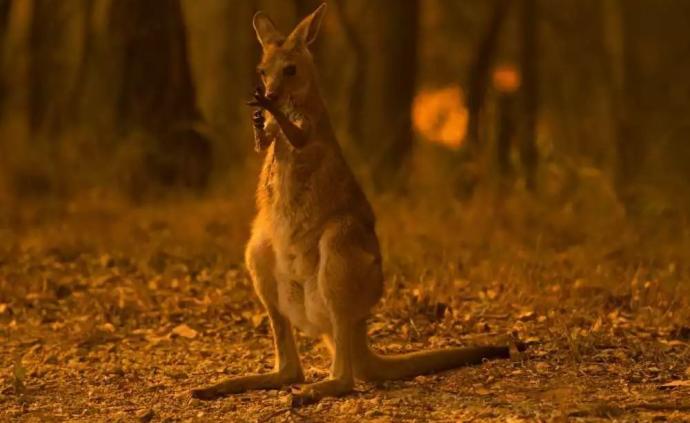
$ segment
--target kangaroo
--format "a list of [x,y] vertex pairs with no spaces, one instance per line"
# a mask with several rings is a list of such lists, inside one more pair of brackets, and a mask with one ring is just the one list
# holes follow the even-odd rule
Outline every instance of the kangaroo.
[[[317,81],[316,69],[308,48],[317,35],[326,7],[323,3],[285,38],[263,12],[257,12],[252,21],[263,55],[258,69],[264,89],[257,89],[250,105],[256,107],[253,117],[256,150],[266,152],[257,190],[257,213],[245,254],[246,266],[251,276],[255,290],[268,313],[274,338],[275,368],[271,373],[234,377],[211,386],[192,390],[193,398],[210,399],[254,389],[278,389],[287,385],[302,384],[293,391],[293,405],[309,404],[325,397],[344,395],[352,391],[355,380],[374,381],[405,378],[481,362],[485,359],[510,357],[510,346],[453,348],[387,356],[377,354],[368,346],[366,320],[383,293],[382,261],[372,208],[345,160],[335,136]],[[293,325],[310,336],[323,338],[333,357],[328,380],[306,384],[293,334]]]

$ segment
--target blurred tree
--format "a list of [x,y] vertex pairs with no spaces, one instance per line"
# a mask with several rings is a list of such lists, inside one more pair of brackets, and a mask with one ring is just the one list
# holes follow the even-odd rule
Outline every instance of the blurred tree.
[[[616,145],[617,151],[616,183],[619,194],[630,212],[667,210],[677,207],[679,201],[671,193],[668,200],[660,201],[658,193],[667,190],[673,183],[668,179],[677,179],[687,167],[687,161],[680,159],[680,169],[672,167],[673,159],[686,154],[687,134],[677,138],[673,134],[690,123],[688,116],[688,100],[690,93],[690,84],[687,77],[690,72],[690,40],[687,36],[687,25],[690,20],[690,4],[682,0],[668,0],[653,2],[646,0],[618,0],[616,9],[620,15],[620,36],[621,52],[618,56],[621,63],[619,78]],[[655,187],[656,195],[650,195],[651,187]]]
[[364,104],[368,65],[366,48],[355,24],[357,20],[361,19],[362,13],[366,10],[361,6],[358,11],[352,18],[346,9],[343,0],[334,0],[330,3],[334,6],[334,13],[343,31],[345,37],[353,55],[353,71],[348,92],[349,94],[347,110],[347,130],[352,140],[361,148],[364,136],[363,123],[364,125]]
[[480,140],[481,114],[491,77],[490,73],[498,48],[500,33],[509,11],[510,2],[506,0],[493,0],[492,7],[492,15],[476,51],[469,75],[467,101],[468,115],[468,126],[465,146],[470,154],[474,154],[480,147]]
[[648,83],[645,79],[640,51],[643,47],[641,39],[645,18],[649,12],[645,6],[644,0],[619,0],[617,12],[620,13],[620,34],[621,51],[618,57],[621,61],[618,85],[618,110],[616,115],[617,125],[617,132],[615,140],[617,151],[616,183],[618,192],[629,211],[635,207],[636,197],[635,192],[644,172],[646,153],[644,130],[644,123],[645,119],[643,106],[646,102],[643,91]]
[[539,79],[537,58],[538,44],[539,9],[537,0],[522,0],[521,21],[522,44],[521,49],[521,74],[522,78],[521,91],[522,114],[520,148],[520,155],[525,175],[526,186],[531,192],[536,188],[536,174],[538,162],[538,154],[536,140],[537,135],[536,131],[537,127],[539,96]]
[[69,93],[77,82],[75,78],[80,56],[79,41],[80,36],[79,19],[75,19],[83,8],[80,1],[65,2],[58,0],[34,0],[32,6],[32,18],[29,37],[29,123],[32,131],[45,130],[51,133],[59,132],[65,122],[68,107]]
[[[615,156],[614,178],[618,195],[623,202],[629,205],[632,193],[629,184],[631,177],[631,165],[625,146],[625,141],[631,128],[628,122],[631,104],[628,104],[632,93],[625,94],[625,80],[639,71],[625,67],[633,64],[630,49],[635,42],[629,15],[627,24],[625,20],[623,10],[625,6],[621,0],[604,0],[602,4],[602,20],[601,25],[605,28],[603,35],[607,54],[608,64],[605,76],[605,81],[609,90],[610,101],[612,105],[612,116],[614,124],[614,135],[613,139]],[[640,5],[631,5],[633,8]]]
[[4,35],[5,31],[6,31],[9,18],[10,7],[11,0],[0,0],[0,40]]
[[[0,0],[0,54],[5,51],[3,50],[4,44],[5,34],[7,30],[9,19],[11,4],[11,0]],[[2,112],[3,103],[5,95],[5,80],[3,76],[3,60],[0,59],[0,112]]]
[[69,94],[68,122],[99,133],[101,142],[99,147],[104,148],[115,136],[103,136],[114,133],[113,128],[116,124],[116,108],[122,74],[121,70],[122,40],[109,30],[109,25],[112,3],[108,0],[79,0],[82,5],[79,15],[74,18],[80,21],[80,41],[81,45],[75,81]]
[[0,0],[0,46],[3,46],[4,37],[8,27],[11,7],[11,0]]
[[111,36],[121,40],[123,62],[122,67],[122,87],[117,108],[118,122],[122,128],[148,128],[157,133],[167,130],[172,124],[193,123],[201,117],[196,104],[196,96],[188,61],[186,34],[179,0],[155,0],[143,2],[136,0],[120,0],[113,3],[111,13]]
[[[634,90],[636,88],[629,86],[633,79],[637,78],[638,69],[628,69],[627,66],[634,66],[631,48],[636,43],[634,25],[631,20],[635,14],[633,10],[640,4],[625,4],[621,1],[611,2],[609,0],[605,18],[609,28],[609,36],[613,41],[609,41],[610,54],[612,61],[609,71],[609,82],[612,86],[612,100],[614,104],[614,116],[616,128],[615,138],[616,154],[615,180],[618,193],[623,202],[630,206],[632,198],[631,182],[634,177],[635,158],[642,159],[638,156],[639,136],[632,132],[631,109],[634,93],[630,92],[626,93],[626,85]],[[626,144],[629,138],[632,142],[634,149],[629,149]],[[631,8],[625,13],[622,9]]]
[[516,134],[515,109],[515,98],[516,96],[514,92],[499,92],[497,103],[497,118],[496,141],[496,157],[499,175],[504,182],[507,182],[513,174],[513,168],[510,157],[511,146]]
[[418,28],[420,0],[409,0],[402,2],[395,0],[381,0],[370,4],[371,15],[376,16],[376,39],[368,53],[372,80],[367,91],[371,113],[368,116],[366,140],[369,146],[379,146],[378,160],[374,164],[373,174],[375,183],[378,189],[386,189],[393,186],[403,163],[408,157],[413,145],[413,132],[411,122],[411,106],[416,90]]
[[253,150],[250,120],[250,110],[245,103],[251,93],[256,82],[256,67],[260,50],[252,26],[252,17],[258,8],[255,0],[246,0],[233,2],[221,0],[207,1],[201,8],[197,0],[184,0],[182,4],[188,31],[190,62],[198,99],[198,103],[205,120],[223,141],[215,145],[215,161],[219,169],[232,169],[243,158]]
[[28,135],[29,85],[27,81],[29,72],[30,52],[29,42],[30,38],[32,15],[32,3],[28,1],[17,1],[11,0],[5,4],[8,8],[2,43],[2,51],[0,55],[0,73],[3,96],[2,113],[6,123],[11,123],[16,132],[15,136],[3,141],[17,145],[23,144]]
[[109,28],[110,36],[119,45],[121,80],[115,115],[117,126],[122,131],[143,130],[154,136],[155,144],[146,159],[147,169],[155,179],[164,184],[190,188],[201,189],[206,186],[212,168],[212,154],[209,140],[196,129],[201,117],[197,106],[196,93],[192,78],[188,59],[186,30],[179,0],[119,0],[112,3]]

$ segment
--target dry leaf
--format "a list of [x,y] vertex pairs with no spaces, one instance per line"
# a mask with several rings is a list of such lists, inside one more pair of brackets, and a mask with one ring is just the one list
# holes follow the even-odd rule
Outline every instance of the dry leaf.
[[670,347],[677,347],[677,346],[681,347],[686,345],[686,342],[681,341],[677,340],[666,340],[662,339],[658,341],[664,345]]
[[597,319],[592,326],[590,330],[592,331],[590,332],[598,332],[601,328],[603,323],[601,317],[598,317]]
[[518,313],[517,318],[519,320],[525,321],[529,320],[535,316],[535,314],[534,310],[529,309],[525,309]]
[[680,387],[690,387],[690,380],[676,380],[662,385],[658,388],[665,389],[670,389]]
[[181,324],[176,327],[172,330],[172,334],[189,339],[191,339],[195,338],[198,334],[198,332],[187,325],[185,324]]
[[258,314],[254,314],[251,319],[253,327],[256,328],[254,329],[259,328],[267,317],[266,314],[260,313]]
[[545,373],[549,371],[551,367],[550,366],[548,363],[543,362],[539,362],[535,364],[535,369],[540,373]]
[[105,323],[103,324],[98,326],[98,329],[104,332],[109,333],[113,333],[116,331],[115,330],[114,326],[110,323]]
[[371,324],[370,324],[368,329],[368,333],[370,336],[380,332],[387,328],[387,324],[384,322],[375,322]]
[[488,389],[482,386],[477,386],[479,387],[475,387],[475,393],[478,395],[484,396],[492,394],[490,393],[492,392]]

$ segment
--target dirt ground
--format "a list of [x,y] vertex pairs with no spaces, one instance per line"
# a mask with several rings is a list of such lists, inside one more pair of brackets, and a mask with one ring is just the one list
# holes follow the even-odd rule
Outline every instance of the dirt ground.
[[[461,244],[453,251],[418,244],[427,254],[414,260],[395,256],[393,222],[381,226],[383,245],[389,251],[386,295],[369,323],[373,345],[385,354],[431,347],[491,343],[513,333],[530,346],[524,356],[407,380],[374,384],[357,384],[354,394],[295,409],[290,407],[290,387],[280,391],[251,392],[208,402],[191,399],[190,389],[234,375],[266,371],[272,367],[272,348],[267,321],[240,260],[250,210],[230,219],[223,210],[212,213],[179,210],[174,213],[197,216],[193,224],[165,212],[136,215],[123,213],[83,214],[67,211],[61,219],[48,221],[37,215],[2,221],[0,256],[0,421],[272,422],[543,421],[690,421],[690,322],[688,318],[688,264],[674,259],[645,259],[615,249],[602,256],[580,258],[579,250],[522,254],[518,249],[502,256]],[[297,335],[308,380],[324,379],[329,362],[326,350],[319,342]],[[183,225],[197,228],[192,238],[178,235]]]

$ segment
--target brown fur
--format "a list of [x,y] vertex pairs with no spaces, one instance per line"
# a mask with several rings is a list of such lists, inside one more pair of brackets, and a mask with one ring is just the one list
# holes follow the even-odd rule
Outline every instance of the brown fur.
[[[264,128],[255,130],[256,141],[266,153],[257,191],[258,212],[246,251],[246,263],[256,290],[270,317],[275,339],[276,364],[274,373],[233,378],[210,387],[194,390],[194,397],[207,399],[251,389],[279,388],[287,384],[302,383],[304,379],[292,332],[294,325],[309,335],[323,337],[334,355],[330,378],[321,382],[305,385],[293,396],[295,403],[302,404],[327,396],[338,396],[352,391],[355,377],[365,380],[397,379],[479,362],[486,358],[509,357],[508,347],[492,347],[440,350],[385,357],[374,353],[367,344],[366,319],[382,295],[383,283],[379,246],[375,231],[375,218],[371,207],[342,155],[316,82],[316,71],[307,47],[316,34],[325,9],[324,4],[302,22],[287,38],[281,35],[265,15],[258,13],[254,19],[254,25],[264,52],[260,67],[267,97],[257,93],[257,104],[265,105],[269,111]],[[297,74],[286,76],[284,68],[295,65]]]

